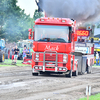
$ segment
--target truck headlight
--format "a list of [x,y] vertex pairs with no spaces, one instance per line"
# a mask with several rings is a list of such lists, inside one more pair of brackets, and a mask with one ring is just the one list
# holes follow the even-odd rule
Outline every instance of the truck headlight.
[[39,66],[39,69],[42,69],[42,66]]
[[67,55],[63,55],[63,58],[66,59],[67,57]]
[[39,57],[39,55],[36,55],[36,57]]
[[38,67],[35,67],[35,69],[38,69]]
[[67,62],[67,60],[65,59],[63,59],[63,62]]
[[39,57],[39,53],[36,53],[36,57]]
[[36,61],[39,61],[39,53],[36,53],[35,58]]
[[68,57],[67,54],[64,54],[63,57],[63,62],[67,62]]
[[35,58],[36,61],[39,61],[39,58]]
[[66,69],[67,68],[63,68],[64,72]]
[[62,68],[59,68],[59,70],[62,70]]

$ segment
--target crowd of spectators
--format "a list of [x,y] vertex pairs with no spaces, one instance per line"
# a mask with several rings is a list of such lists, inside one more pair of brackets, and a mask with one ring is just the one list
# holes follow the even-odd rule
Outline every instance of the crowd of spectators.
[[[22,52],[22,54],[23,62],[25,58],[30,58],[31,60],[32,56],[33,49],[29,49],[29,46],[28,49],[26,45],[25,44]],[[12,50],[12,62],[16,64],[17,62],[17,61],[19,54],[19,50],[17,46],[15,47],[13,47]]]

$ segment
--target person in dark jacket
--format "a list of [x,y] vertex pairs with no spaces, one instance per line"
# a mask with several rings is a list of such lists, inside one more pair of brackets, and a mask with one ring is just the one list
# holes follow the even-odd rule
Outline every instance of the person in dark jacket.
[[84,39],[83,40],[81,35],[79,40],[78,38],[78,42],[85,42]]
[[14,61],[16,64],[19,52],[19,48],[18,50],[17,45],[14,50]]

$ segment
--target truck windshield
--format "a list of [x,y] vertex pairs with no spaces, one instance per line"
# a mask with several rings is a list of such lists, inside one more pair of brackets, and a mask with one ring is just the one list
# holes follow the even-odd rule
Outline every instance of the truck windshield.
[[64,43],[69,42],[69,27],[67,26],[57,26],[43,25],[35,25],[35,41],[51,42],[63,42]]

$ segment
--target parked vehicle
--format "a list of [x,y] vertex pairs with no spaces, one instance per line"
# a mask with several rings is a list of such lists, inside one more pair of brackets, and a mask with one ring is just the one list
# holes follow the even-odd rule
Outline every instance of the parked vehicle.
[[9,49],[5,47],[5,40],[4,39],[0,39],[0,62],[4,62],[4,60],[9,58],[10,56],[10,50]]

